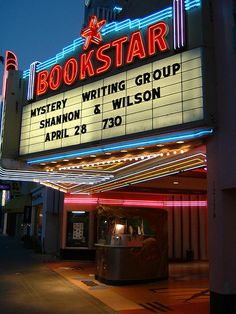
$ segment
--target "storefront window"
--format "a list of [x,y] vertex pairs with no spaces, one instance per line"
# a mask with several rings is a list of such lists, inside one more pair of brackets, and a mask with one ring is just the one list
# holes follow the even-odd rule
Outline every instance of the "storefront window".
[[67,217],[67,229],[66,246],[69,247],[88,247],[88,240],[89,220],[89,213],[84,211],[71,211],[73,212],[68,212]]

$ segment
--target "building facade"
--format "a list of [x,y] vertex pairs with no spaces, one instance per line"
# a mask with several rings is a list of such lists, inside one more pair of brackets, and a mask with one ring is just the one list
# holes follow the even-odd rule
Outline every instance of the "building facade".
[[[235,148],[233,144],[235,129],[233,118],[235,111],[234,101],[235,97],[234,78],[235,68],[235,1],[168,1],[164,3],[128,1],[92,1],[85,1],[85,22],[80,38],[60,52],[55,58],[40,64],[34,63],[23,73],[9,68],[6,92],[3,98],[2,169],[2,177],[6,179],[13,175],[19,180],[33,181],[48,187],[33,191],[33,215],[42,217],[42,221],[34,219],[34,232],[42,238],[45,252],[61,251],[64,257],[76,252],[80,256],[91,257],[96,248],[99,257],[104,258],[104,245],[127,245],[139,246],[140,241],[148,240],[155,261],[157,251],[161,253],[163,267],[148,278],[159,278],[168,276],[166,265],[167,257],[176,260],[209,259],[210,271],[211,313],[235,313],[236,280],[233,275],[236,256],[235,251]],[[127,279],[129,275],[121,268],[122,278],[115,278],[110,274],[98,272],[98,278],[110,281]],[[13,118],[16,123],[14,129],[10,126]],[[157,245],[156,234],[162,235]],[[45,196],[41,199],[37,193]]]

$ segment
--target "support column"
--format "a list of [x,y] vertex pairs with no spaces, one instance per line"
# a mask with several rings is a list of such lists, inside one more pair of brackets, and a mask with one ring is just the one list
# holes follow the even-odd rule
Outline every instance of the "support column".
[[[211,314],[232,314],[236,313],[236,231],[236,188],[232,189],[221,189],[217,177],[217,169],[212,176],[212,172],[209,168],[210,173],[209,178],[209,188],[208,192],[209,206],[209,250],[210,272],[210,296]],[[211,164],[211,159],[208,163]]]
[[[211,310],[211,314],[236,314],[236,205],[236,122],[235,124],[236,110],[235,99],[236,99],[235,76],[236,65],[235,50],[235,41],[233,38],[233,31],[236,26],[236,22],[234,14],[234,1],[213,0],[215,1],[205,1],[206,7],[206,17],[210,17],[210,21],[205,30],[212,30],[211,37],[207,38],[207,43],[209,39],[208,51],[212,53],[212,57],[208,60],[206,75],[211,73],[211,78],[206,87],[206,93],[213,92],[213,97],[208,98],[208,107],[214,108],[215,112],[210,117],[216,124],[215,135],[207,142],[208,176],[208,201],[209,223],[209,250]],[[213,61],[213,69],[208,66]]]
[[60,247],[60,234],[61,230],[60,225],[60,221],[63,210],[64,202],[64,194],[61,192],[48,188],[46,188],[44,194],[43,217],[42,243],[43,250],[44,254],[59,255]]

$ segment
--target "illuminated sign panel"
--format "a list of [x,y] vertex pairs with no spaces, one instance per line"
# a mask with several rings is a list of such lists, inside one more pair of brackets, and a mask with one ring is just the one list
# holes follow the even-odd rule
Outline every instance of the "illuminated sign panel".
[[185,52],[109,77],[90,84],[85,85],[27,105],[23,109],[20,149],[20,155],[34,153],[112,138],[179,125],[204,119],[203,118],[202,71],[201,58],[201,48]]

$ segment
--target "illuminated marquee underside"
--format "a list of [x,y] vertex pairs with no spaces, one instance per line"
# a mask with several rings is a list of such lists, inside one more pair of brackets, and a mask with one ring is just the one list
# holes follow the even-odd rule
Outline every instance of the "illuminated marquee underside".
[[176,158],[175,160],[163,162],[162,164],[156,164],[154,159],[152,160],[147,168],[143,168],[134,172],[130,172],[127,174],[122,174],[106,183],[98,184],[95,186],[86,188],[81,191],[84,193],[94,193],[108,191],[131,185],[140,183],[171,175],[176,174],[182,171],[187,171],[198,168],[206,166],[206,155],[202,153],[198,153],[189,156]]
[[0,167],[0,175],[2,180],[23,181],[30,181],[37,182],[41,184],[67,193],[76,194],[88,194],[113,190],[134,184],[164,177],[182,172],[205,167],[206,165],[206,155],[199,151],[198,153],[177,155],[174,159],[169,157],[160,158],[160,156],[144,159],[141,163],[140,161],[131,163],[128,167],[123,165],[116,171],[104,171],[98,170],[74,169],[74,168],[69,171],[57,171],[51,172],[41,171],[7,170]]
[[110,180],[113,175],[93,172],[94,173],[77,173],[79,172],[74,173],[62,172],[63,171],[57,172],[51,172],[31,170],[20,170],[6,169],[0,166],[0,174],[1,180],[21,181],[38,182],[50,182],[55,185],[60,184],[76,184],[76,186],[81,185],[85,185],[87,186],[104,182]]
[[203,120],[203,107],[201,49],[195,49],[133,69],[94,83],[86,85],[28,105],[24,106],[23,110],[20,149],[20,155],[28,154],[77,145],[122,136],[134,134],[147,131],[156,130],[166,127],[176,126],[195,121]]
[[[40,181],[41,184],[52,187],[52,188],[65,191],[72,194],[91,194],[108,191],[115,190],[119,188],[125,187],[152,180],[176,174],[182,172],[205,167],[206,165],[206,157],[205,153],[200,152],[196,153],[179,155],[174,158],[164,158],[156,157],[149,159],[143,160],[143,162],[134,162],[129,165],[129,169],[124,165],[117,171],[107,171],[110,175],[110,179],[103,182],[92,185],[83,185],[71,186],[61,183],[48,182]],[[78,173],[87,171],[84,169],[78,169]],[[70,172],[75,173],[76,169],[71,169]]]

